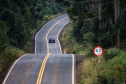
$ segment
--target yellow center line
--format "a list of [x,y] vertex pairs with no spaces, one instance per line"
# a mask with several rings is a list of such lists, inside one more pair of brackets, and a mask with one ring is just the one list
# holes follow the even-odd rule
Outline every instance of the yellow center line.
[[41,79],[41,75],[43,75],[43,72],[42,72],[46,61],[50,54],[47,54],[42,63],[42,64],[39,74],[37,81],[37,83],[35,84],[40,84],[40,79],[41,81],[40,77]]
[[48,38],[47,40],[48,35],[50,32],[54,27],[56,25],[65,19],[69,17],[67,17],[59,21],[51,27],[51,28],[47,33],[45,39],[46,37],[47,50],[47,54],[44,59],[42,63],[38,77],[36,84],[41,84],[42,79],[45,68],[46,63],[51,53],[49,53],[49,49]]
[[45,68],[45,66],[47,62],[47,60],[51,53],[50,53],[47,58],[43,68],[42,71],[42,73],[40,79],[40,84],[41,84],[42,79]]
[[53,25],[51,29],[50,29],[46,35],[45,39],[46,37],[47,49],[47,53],[49,53],[49,49],[48,38],[47,40],[48,35],[50,32],[54,27],[56,25],[65,19],[69,17],[67,17],[59,21],[55,24]]

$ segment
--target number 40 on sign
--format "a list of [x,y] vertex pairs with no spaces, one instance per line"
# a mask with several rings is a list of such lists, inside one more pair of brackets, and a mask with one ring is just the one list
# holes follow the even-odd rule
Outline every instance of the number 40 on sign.
[[97,47],[95,47],[94,50],[94,54],[97,56],[101,56],[103,53],[103,49],[99,46]]

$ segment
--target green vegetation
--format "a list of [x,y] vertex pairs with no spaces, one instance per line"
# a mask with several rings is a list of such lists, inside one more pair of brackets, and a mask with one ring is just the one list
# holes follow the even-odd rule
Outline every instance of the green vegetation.
[[10,46],[8,47],[1,52],[0,57],[0,72],[9,65],[16,59],[22,55],[25,54],[24,51],[18,48],[17,48]]
[[[71,23],[66,26],[67,27],[63,35],[62,39],[64,47],[64,53],[70,53],[86,55],[82,63],[80,64],[83,70],[82,71],[81,79],[81,84],[125,84],[126,82],[126,43],[125,45],[126,39],[125,35],[126,29],[126,18],[126,1],[124,0],[116,0],[105,0],[101,1],[85,0],[87,1],[81,0],[57,0],[57,2],[63,1],[62,2],[66,3],[66,2],[70,4],[70,6],[67,11],[70,16],[71,20]],[[99,57],[94,56],[93,52],[93,48],[97,46],[101,46],[103,48],[104,52],[103,56]],[[65,39],[67,35],[69,35],[69,39]],[[116,5],[119,4],[118,6]]]
[[[112,82],[110,84],[117,84],[121,83],[124,84],[122,83],[126,82],[126,65],[125,67],[126,63],[126,52],[121,51],[121,54],[116,54],[116,56],[110,60],[107,61],[103,63],[99,64],[100,65],[96,67],[99,67],[97,68],[98,70],[97,74],[99,79],[101,79],[101,77],[98,76],[102,76],[105,79],[102,78],[102,81],[100,80],[97,81],[99,82],[103,82],[103,80],[105,81],[108,83],[101,83],[104,84],[109,84],[110,81]],[[112,51],[108,52],[109,54],[113,52],[110,52]],[[108,77],[107,80],[105,77]],[[112,79],[108,79],[111,77]],[[113,79],[113,81],[111,80]]]
[[[89,61],[90,62],[86,65],[91,67],[93,68],[89,68],[90,70],[89,72],[86,68],[84,69],[83,70],[83,83],[81,84],[88,84],[87,81],[89,81],[87,77],[87,80],[84,79],[86,74],[92,82],[91,84],[93,83],[96,84],[121,84],[125,83],[126,79],[126,59],[125,55],[126,57],[126,52],[122,51],[120,51],[120,54],[115,54],[115,57],[108,60],[109,61],[104,61],[104,57],[103,59],[102,57],[98,59],[99,58],[92,58],[88,59]],[[115,48],[111,49],[110,50],[107,54],[113,54],[113,53],[115,50]],[[92,69],[94,73],[93,72],[91,76],[88,74],[92,73],[90,72],[91,70]],[[84,66],[85,66],[85,62],[83,61]],[[94,77],[93,78],[93,79],[90,78]]]
[[[30,39],[31,37],[31,29],[35,29],[39,27],[37,26],[43,22],[41,21],[48,21],[49,16],[53,14],[57,14],[57,13],[62,12],[65,10],[61,8],[63,7],[61,6],[63,5],[54,3],[54,0],[45,0],[47,1],[41,0],[28,0],[24,1],[12,0],[14,1],[8,0],[1,0],[0,5],[0,24],[1,32],[3,32],[7,38],[5,38],[9,40],[7,41],[9,44],[19,48],[23,49],[24,47]],[[2,39],[4,37],[1,37],[1,38],[0,42],[2,46],[2,41],[3,41],[6,39]]]
[[121,54],[120,50],[119,50],[115,48],[112,49],[108,51],[110,52],[104,54],[103,57],[104,55],[105,60],[108,60],[114,58],[116,56],[120,55]]
[[[65,3],[66,1],[71,4],[67,11],[70,16],[71,20],[73,20],[73,29],[72,34],[77,43],[85,45],[85,44],[89,44],[89,43],[94,46],[101,46],[107,48],[111,47],[116,46],[119,48],[124,48],[126,47],[125,43],[126,37],[125,38],[126,27],[125,23],[126,23],[124,18],[126,17],[126,4],[125,0],[121,0],[119,6],[114,5],[119,3],[118,1],[118,3],[113,0],[104,0],[100,2],[98,1],[94,1],[86,0],[88,1],[78,0],[56,0],[58,1],[62,1]],[[121,14],[117,15],[117,13],[115,11],[119,12]],[[118,8],[122,10],[117,10]],[[101,4],[102,6],[102,7],[100,6]],[[115,7],[117,8],[114,8]]]
[[[75,39],[73,39],[72,35],[71,37],[72,27],[72,23],[70,23],[65,27],[67,27],[64,32],[63,35],[62,39],[64,47],[63,46],[64,50],[64,53],[68,53],[81,54],[85,56],[86,56],[80,65],[82,66],[80,68],[82,69],[81,73],[82,71],[81,77],[82,79],[80,84],[124,84],[126,81],[126,52],[118,49],[116,48],[104,49],[108,51],[106,52],[104,52],[103,56],[99,57],[96,57],[93,53],[93,51],[94,47],[89,44],[86,45],[86,48],[84,45],[77,43]],[[69,35],[69,39],[66,39],[66,36]]]
[[65,11],[66,8],[63,3],[58,3],[60,4],[55,3],[55,0],[18,0],[0,0],[0,72],[9,65],[16,59],[25,53],[29,53],[32,52],[33,48],[32,37],[35,32],[40,28],[48,21],[53,18]]
[[[73,22],[71,21],[70,23],[66,25],[66,29],[65,29],[63,34],[62,35],[63,48],[65,54],[66,53],[72,54],[70,53],[76,54],[80,54],[84,55],[91,56],[93,55],[93,51],[92,53],[94,47],[91,45],[89,44],[91,43],[87,43],[85,46],[85,44],[81,44],[77,42],[73,35]],[[69,36],[69,39],[66,39],[66,36]]]

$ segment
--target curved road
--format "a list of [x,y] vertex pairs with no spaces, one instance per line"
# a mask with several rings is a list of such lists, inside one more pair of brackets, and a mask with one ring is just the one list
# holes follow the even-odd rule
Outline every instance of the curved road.
[[[62,53],[58,38],[58,35],[62,28],[68,23],[69,23],[70,19],[69,19],[67,14],[63,14],[65,15],[62,15],[53,19],[44,25],[36,35],[35,40],[35,54],[27,54],[17,59],[10,69],[6,77],[3,82],[3,84],[74,84],[75,82],[75,62],[76,60],[74,55],[70,54],[62,54]],[[49,38],[51,37],[55,38],[55,43],[48,43],[48,38]]]

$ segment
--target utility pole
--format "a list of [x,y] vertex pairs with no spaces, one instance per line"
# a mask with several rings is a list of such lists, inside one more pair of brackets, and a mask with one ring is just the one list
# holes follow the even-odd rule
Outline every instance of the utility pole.
[[[117,22],[117,20],[120,16],[120,0],[115,0],[115,25]],[[117,33],[117,47],[120,48],[120,28],[118,28]]]

